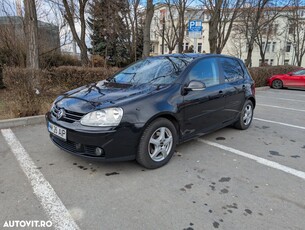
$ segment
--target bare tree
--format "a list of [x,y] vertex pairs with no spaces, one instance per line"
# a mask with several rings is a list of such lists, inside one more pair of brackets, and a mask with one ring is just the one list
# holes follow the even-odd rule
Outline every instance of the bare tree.
[[[176,5],[172,5],[170,0],[168,0],[165,2],[168,11],[163,11],[163,13],[161,13],[160,18],[156,18],[156,21],[155,21],[157,29],[155,32],[158,36],[161,36],[162,40],[162,53],[164,53],[164,45],[166,44],[170,53],[172,53],[178,43],[178,25],[177,14],[178,12],[175,6]],[[165,14],[168,13],[168,15]]]
[[146,16],[144,25],[143,34],[143,51],[142,56],[145,57],[149,56],[150,50],[150,32],[151,24],[154,12],[154,7],[153,0],[147,0]]
[[[262,26],[260,26],[260,30],[258,32],[257,30],[257,35],[255,39],[255,43],[256,43],[258,47],[260,52],[261,62],[263,65],[265,62],[265,58],[266,52],[272,52],[274,48],[273,44],[270,41],[278,35],[278,24],[276,24],[274,20],[275,18],[269,21],[268,16],[265,17],[268,17],[261,20],[264,21],[268,20],[268,23],[262,22]],[[270,11],[266,11],[266,15],[269,15]]]
[[[78,0],[78,4],[75,4],[73,0],[72,0],[69,4],[67,0],[63,0],[64,10],[63,14],[68,23],[72,33],[73,37],[80,49],[81,55],[81,59],[82,65],[89,65],[88,50],[86,43],[86,26],[85,11],[88,1],[89,0]],[[80,22],[81,31],[79,36],[76,30],[75,23],[75,18],[77,18]]]
[[[37,12],[37,16],[38,20],[44,21],[54,25],[55,26],[57,26],[59,34],[58,41],[58,45],[54,47],[54,43],[51,49],[48,43],[47,45],[45,39],[41,39],[44,37],[39,37],[39,40],[43,40],[39,43],[39,48],[40,56],[46,55],[53,54],[60,50],[60,48],[72,43],[70,36],[70,31],[68,28],[67,22],[61,12],[63,11],[63,5],[57,1],[60,1],[58,0],[45,0],[43,1],[39,1],[37,5],[36,4]],[[39,32],[39,27],[38,30]]]
[[304,2],[300,0],[295,0],[293,1],[293,5],[290,16],[289,14],[288,16],[289,28],[290,35],[294,49],[294,54],[296,61],[296,65],[301,66],[302,65],[302,61],[305,53],[305,22],[301,15],[302,10],[304,10]]
[[253,53],[255,39],[257,38],[258,32],[261,29],[262,25],[260,25],[260,21],[263,15],[265,7],[267,6],[270,1],[271,0],[252,0],[252,1],[248,3],[248,7],[243,8],[243,14],[242,16],[244,20],[243,19],[243,24],[240,28],[244,33],[247,40],[247,54],[246,63],[245,63],[247,67],[251,66],[252,60],[252,51]]
[[186,15],[186,13],[187,9],[193,1],[194,0],[173,0],[174,5],[178,12],[178,23],[177,27],[178,35],[178,52],[181,53],[183,52],[183,46],[186,28],[187,28]]
[[230,36],[232,30],[233,24],[238,16],[241,8],[244,4],[246,0],[201,0],[201,1],[206,9],[205,12],[210,16],[209,25],[209,37],[210,53],[215,53],[220,54],[225,46]]
[[24,0],[25,14],[25,30],[27,45],[27,53],[26,51],[27,57],[27,67],[33,69],[39,69],[39,63],[38,42],[38,31],[37,27],[38,27],[36,10],[35,1],[32,1]]
[[158,33],[162,38],[168,47],[170,54],[178,44],[178,52],[181,53],[183,52],[183,46],[187,25],[189,20],[196,14],[198,10],[189,7],[195,0],[165,0],[164,2],[168,12],[168,18],[165,14],[161,16],[162,18],[160,19],[162,26]]
[[137,50],[139,45],[140,36],[139,31],[139,26],[141,22],[139,22],[140,16],[140,11],[139,7],[140,3],[140,0],[129,0],[131,1],[127,1],[128,7],[129,9],[124,16],[127,27],[131,29],[128,30],[129,34],[128,38],[129,40],[129,52],[132,60],[136,61],[138,58],[138,54]]
[[230,44],[228,47],[227,51],[230,55],[235,56],[241,58],[242,58],[243,51],[244,47],[245,40],[243,34],[241,33],[235,33],[238,27],[238,25],[234,25],[232,29],[232,31],[230,40]]

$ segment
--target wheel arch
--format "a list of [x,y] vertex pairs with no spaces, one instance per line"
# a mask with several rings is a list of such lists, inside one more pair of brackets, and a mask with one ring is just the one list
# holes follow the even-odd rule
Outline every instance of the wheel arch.
[[170,112],[164,112],[157,114],[149,119],[145,124],[143,128],[142,135],[144,131],[154,120],[155,120],[159,118],[164,118],[172,122],[176,129],[177,133],[178,139],[180,139],[180,125],[178,120],[177,117]]
[[252,102],[254,109],[256,105],[256,101],[254,97],[252,96],[247,99],[249,100]]
[[277,77],[277,78],[272,79],[272,80],[270,84],[271,88],[273,83],[275,80],[278,80],[282,82],[283,87],[284,87],[284,83],[283,79]]

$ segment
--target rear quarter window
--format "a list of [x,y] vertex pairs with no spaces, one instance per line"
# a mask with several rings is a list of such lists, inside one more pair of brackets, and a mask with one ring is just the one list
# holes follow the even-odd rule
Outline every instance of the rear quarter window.
[[234,59],[230,58],[220,58],[220,65],[222,66],[224,74],[225,82],[234,82],[244,78],[244,72],[242,67],[238,61]]

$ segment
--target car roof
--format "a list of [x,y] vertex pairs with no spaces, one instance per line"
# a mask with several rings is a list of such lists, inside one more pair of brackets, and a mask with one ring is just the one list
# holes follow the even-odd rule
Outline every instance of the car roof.
[[177,53],[173,54],[167,54],[155,56],[153,57],[178,57],[185,58],[187,57],[195,59],[202,57],[208,56],[219,57],[226,57],[240,60],[241,59],[232,56],[220,54],[215,54],[207,53],[203,54],[199,53]]

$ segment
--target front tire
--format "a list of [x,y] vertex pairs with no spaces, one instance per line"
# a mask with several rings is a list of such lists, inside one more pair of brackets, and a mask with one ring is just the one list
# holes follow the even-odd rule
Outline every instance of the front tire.
[[239,119],[234,123],[234,127],[238,129],[243,130],[248,129],[252,122],[253,116],[253,112],[254,108],[253,104],[249,99],[244,105],[239,117]]
[[280,80],[277,79],[273,81],[271,85],[273,87],[271,88],[278,89],[284,88],[283,87],[283,82]]
[[145,130],[141,138],[136,159],[138,163],[146,168],[151,169],[159,168],[168,163],[174,153],[175,148],[177,141],[177,131],[175,127],[172,122],[167,119],[163,118],[158,118],[149,125]]

